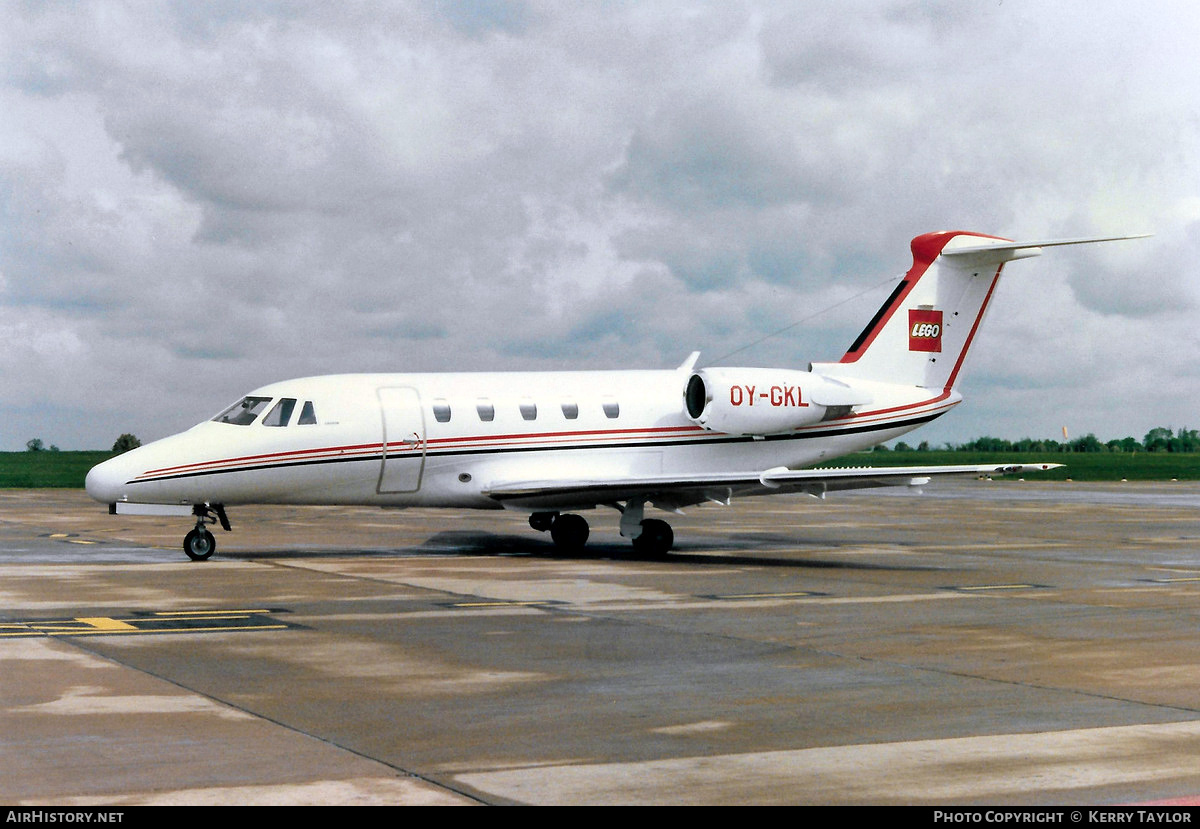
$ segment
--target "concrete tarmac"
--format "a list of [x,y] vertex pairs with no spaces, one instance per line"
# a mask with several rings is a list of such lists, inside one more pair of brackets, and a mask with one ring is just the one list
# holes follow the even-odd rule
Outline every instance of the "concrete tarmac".
[[192,564],[181,552],[187,519],[114,516],[76,491],[0,491],[0,802],[11,805],[248,804],[1103,804],[1196,801],[1200,787],[1200,484],[1092,484],[971,481],[931,485],[926,492],[773,497],[697,508],[673,519],[678,549],[665,561],[636,561],[616,531],[616,512],[594,511],[589,558],[563,559],[516,514],[350,508],[236,507],[213,560]]

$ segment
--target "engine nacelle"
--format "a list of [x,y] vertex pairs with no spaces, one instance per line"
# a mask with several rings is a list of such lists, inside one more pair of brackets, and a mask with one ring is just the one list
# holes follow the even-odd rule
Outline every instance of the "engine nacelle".
[[784,369],[712,367],[694,371],[689,378],[684,391],[685,410],[691,421],[707,429],[729,434],[758,436],[782,433],[848,413],[853,406],[868,403],[870,397],[842,383],[810,372]]

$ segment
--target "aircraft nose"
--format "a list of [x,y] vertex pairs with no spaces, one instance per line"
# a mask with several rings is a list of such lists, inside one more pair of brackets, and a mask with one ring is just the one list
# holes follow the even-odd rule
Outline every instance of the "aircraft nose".
[[125,473],[125,464],[122,457],[118,456],[95,466],[87,474],[85,481],[85,487],[89,496],[95,500],[105,503],[113,503],[120,500],[123,486],[126,480]]

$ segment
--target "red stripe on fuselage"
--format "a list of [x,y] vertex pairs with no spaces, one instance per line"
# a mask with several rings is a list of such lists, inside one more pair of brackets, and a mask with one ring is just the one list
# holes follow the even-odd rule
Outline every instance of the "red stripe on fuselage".
[[[543,443],[578,443],[581,438],[596,443],[607,440],[623,439],[628,437],[671,438],[683,433],[708,433],[699,426],[672,427],[607,430],[587,430],[515,434],[463,436],[429,439],[418,445],[400,441],[387,443],[387,452],[406,449],[492,448],[498,449]],[[248,455],[205,461],[147,470],[136,477],[134,481],[144,481],[187,474],[218,472],[227,467],[248,464],[256,464],[263,468],[296,461],[329,459],[343,457],[349,460],[382,455],[384,448],[382,443],[327,447]]]
[[[649,440],[667,440],[685,435],[693,437],[726,438],[726,434],[691,425],[687,426],[610,430],[584,430],[433,438],[423,444],[387,443],[387,452],[407,449],[417,452],[427,448],[434,451],[469,450],[500,451],[540,446],[576,446],[580,448],[603,448],[603,442],[638,437]],[[133,481],[146,482],[163,478],[230,471],[230,467],[244,467],[236,471],[247,471],[245,464],[252,469],[268,469],[274,466],[300,461],[355,460],[382,456],[385,447],[381,444],[359,444],[246,455],[148,470],[137,476]],[[909,416],[922,408],[931,407],[927,413],[932,414],[939,408],[937,404],[949,396],[948,390],[935,397],[919,402],[856,414],[794,430],[798,437],[806,432],[867,424],[884,426],[899,413]]]
[[144,471],[141,476],[161,474],[171,472],[181,472],[211,465],[257,461],[271,459],[293,459],[308,455],[334,452],[343,453],[362,450],[381,451],[381,444],[376,443],[312,449],[294,450],[283,452],[258,454],[212,461],[205,461]]
[[490,435],[480,435],[473,437],[464,437],[432,438],[427,441],[428,445],[481,441],[493,441],[518,440],[532,438],[558,438],[589,437],[593,439],[603,439],[618,436],[654,435],[663,436],[681,433],[706,431],[702,427],[691,425],[675,427],[659,427],[613,430],[588,430]]

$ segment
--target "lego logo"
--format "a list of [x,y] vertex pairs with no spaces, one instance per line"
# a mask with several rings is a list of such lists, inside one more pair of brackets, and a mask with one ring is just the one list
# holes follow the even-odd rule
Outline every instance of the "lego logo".
[[919,352],[936,353],[941,352],[941,338],[943,326],[943,313],[939,310],[928,308],[909,309],[909,351]]

